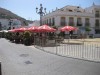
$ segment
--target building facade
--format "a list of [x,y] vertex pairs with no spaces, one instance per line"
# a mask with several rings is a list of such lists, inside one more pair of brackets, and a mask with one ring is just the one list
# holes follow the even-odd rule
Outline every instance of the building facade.
[[11,20],[7,19],[0,19],[0,30],[4,30],[16,28],[21,27],[21,21],[16,19],[9,19]]
[[[92,30],[88,33],[91,34],[92,34],[96,37],[100,37],[100,6],[98,5],[93,4],[92,6],[84,9],[78,6],[71,6],[69,5],[64,7],[60,9],[55,8],[57,9],[56,10],[51,12],[50,14],[50,12],[42,17],[42,24],[47,24],[51,26],[55,26],[59,27],[57,28],[62,27],[66,25],[74,26],[80,28],[84,28],[88,27]],[[76,34],[79,32],[77,31],[73,32]]]

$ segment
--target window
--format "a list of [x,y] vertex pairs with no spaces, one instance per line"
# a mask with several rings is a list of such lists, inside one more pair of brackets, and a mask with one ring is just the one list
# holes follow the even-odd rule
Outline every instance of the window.
[[95,20],[95,27],[99,27],[99,20],[97,20],[99,19]]
[[48,18],[47,20],[47,25],[48,23]]
[[82,11],[78,11],[76,12],[80,12]]
[[70,12],[73,12],[71,11],[73,10],[69,9]]
[[95,34],[100,34],[100,29],[95,29]]
[[55,18],[52,18],[52,24],[54,27],[55,23]]
[[82,22],[81,18],[77,18],[77,26],[82,26]]
[[74,26],[74,18],[73,17],[69,17],[69,24],[70,26]]
[[61,17],[61,23],[59,23],[63,26],[65,26],[66,23],[65,18],[66,17]]
[[49,24],[51,27],[51,17],[49,20]]
[[89,18],[85,18],[85,26],[90,26],[90,23],[89,20],[90,22]]
[[95,11],[95,17],[99,17],[100,15],[99,16],[99,11]]
[[46,24],[46,20],[45,19],[44,24]]

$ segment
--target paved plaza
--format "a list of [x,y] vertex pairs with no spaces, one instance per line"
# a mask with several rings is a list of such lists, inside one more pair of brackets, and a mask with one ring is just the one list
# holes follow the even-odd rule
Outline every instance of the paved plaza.
[[100,63],[92,62],[81,60],[75,59],[64,57],[59,56],[45,52],[35,48],[34,46],[25,46],[21,44],[18,44],[12,43],[5,39],[0,39],[0,61],[2,61],[2,75],[100,75]]

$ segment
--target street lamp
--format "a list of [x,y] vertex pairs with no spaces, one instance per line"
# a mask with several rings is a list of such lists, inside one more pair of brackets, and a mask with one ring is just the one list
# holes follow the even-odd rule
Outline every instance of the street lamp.
[[11,26],[13,22],[12,21],[14,20],[10,20],[9,23],[10,27],[8,28],[11,29]]
[[40,9],[38,10],[37,6],[36,9],[36,13],[40,15],[40,27],[42,24],[42,16],[45,15],[46,11],[46,8],[44,8],[44,13],[43,10],[42,4],[40,4]]
[[0,21],[0,30],[2,30],[2,25]]

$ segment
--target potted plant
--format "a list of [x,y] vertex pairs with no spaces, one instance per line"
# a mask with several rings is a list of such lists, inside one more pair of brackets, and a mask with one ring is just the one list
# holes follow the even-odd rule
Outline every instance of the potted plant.
[[31,41],[30,37],[31,35],[29,31],[25,31],[27,32],[24,32],[24,36],[23,37],[25,46],[26,45],[30,45],[31,43],[30,39]]
[[90,27],[86,27],[85,30],[87,33],[87,38],[89,38],[89,32],[91,31]]
[[20,35],[18,31],[15,35],[15,43],[20,43]]

